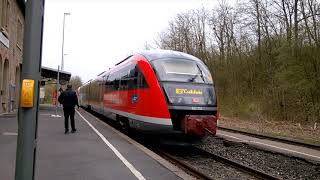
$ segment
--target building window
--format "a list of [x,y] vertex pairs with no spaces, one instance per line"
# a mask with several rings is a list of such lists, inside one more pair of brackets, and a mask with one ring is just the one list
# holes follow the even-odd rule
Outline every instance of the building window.
[[18,19],[17,24],[17,33],[16,38],[17,36],[17,47],[21,50],[22,50],[23,38],[23,27],[22,23],[20,19]]
[[7,35],[9,19],[9,9],[10,7],[9,0],[0,0],[0,28],[1,32],[2,32],[6,35]]

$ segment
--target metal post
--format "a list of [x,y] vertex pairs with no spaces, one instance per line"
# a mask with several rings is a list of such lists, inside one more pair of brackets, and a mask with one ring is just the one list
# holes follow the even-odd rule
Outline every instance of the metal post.
[[43,29],[44,7],[45,0],[27,0],[26,3],[25,24],[24,35],[23,58],[22,70],[21,77],[21,81],[24,79],[33,79],[35,83],[34,86],[33,102],[34,106],[29,108],[25,108],[19,107],[18,114],[18,139],[17,146],[16,157],[15,180],[30,180],[34,179],[35,171],[35,165],[37,142],[37,123],[38,117],[39,95],[39,91],[41,64],[42,40]]
[[70,13],[64,13],[63,24],[63,30],[62,45],[62,54],[61,67],[61,71],[65,70],[64,69],[64,41],[65,27],[65,19],[66,15],[70,15]]

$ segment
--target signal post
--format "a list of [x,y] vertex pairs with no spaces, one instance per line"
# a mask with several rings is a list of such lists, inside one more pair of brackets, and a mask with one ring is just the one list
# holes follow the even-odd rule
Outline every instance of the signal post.
[[21,95],[18,113],[18,136],[16,157],[15,180],[33,180],[35,173],[35,165],[37,142],[37,130],[39,98],[39,88],[41,72],[41,62],[42,40],[43,27],[44,9],[44,0],[27,0],[26,3],[24,36],[23,55],[23,60],[21,77],[22,83],[20,93]]

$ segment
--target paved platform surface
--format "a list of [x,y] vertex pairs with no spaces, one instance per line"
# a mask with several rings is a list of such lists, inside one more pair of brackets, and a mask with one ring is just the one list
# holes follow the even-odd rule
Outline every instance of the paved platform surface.
[[[82,110],[75,117],[77,133],[64,134],[64,128],[63,117],[50,117],[55,111],[51,108],[41,108],[39,113],[38,132],[38,145],[36,161],[36,168],[35,177],[40,180],[73,179],[89,180],[94,179],[99,179],[103,180],[108,179],[180,179],[177,175],[165,167],[132,144],[104,125],[92,116]],[[17,132],[17,118],[15,114],[12,115],[8,114],[0,117],[0,179],[14,179],[14,174]],[[61,111],[57,112],[62,115]]]

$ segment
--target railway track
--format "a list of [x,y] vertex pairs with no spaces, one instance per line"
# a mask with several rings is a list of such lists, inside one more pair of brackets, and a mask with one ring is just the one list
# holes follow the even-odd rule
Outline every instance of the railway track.
[[320,150],[320,145],[307,143],[291,139],[283,137],[273,137],[261,134],[246,132],[245,131],[228,128],[218,126],[218,130],[221,130],[234,133],[241,134],[257,138],[262,139],[266,139],[279,142],[293,145],[298,146],[300,146],[316,150]]
[[192,175],[193,176],[200,179],[208,180],[212,180],[213,179],[209,176],[201,172],[192,166],[182,161],[181,161],[172,155],[168,153],[164,152],[166,151],[157,150],[157,152],[156,153],[160,155],[164,158],[178,166],[182,169],[186,171]]
[[[268,170],[261,171],[261,165],[260,168],[254,168],[257,166],[249,166],[242,163],[232,158],[224,157],[214,154],[214,152],[210,152],[200,147],[195,146],[192,144],[185,148],[180,147],[170,144],[163,144],[159,141],[155,141],[155,137],[149,137],[137,135],[136,133],[130,133],[128,134],[121,129],[118,125],[105,120],[105,118],[100,116],[96,113],[90,112],[96,116],[98,115],[99,119],[128,135],[135,140],[161,156],[175,164],[185,171],[199,179],[217,179],[216,174],[223,174],[223,178],[217,177],[220,179],[227,179],[231,177],[231,179],[283,179],[283,175],[278,176],[277,174],[273,173],[267,174]],[[218,172],[211,167],[222,167],[219,169],[225,169]],[[210,168],[205,170],[206,165],[211,165]],[[184,154],[184,157],[178,154]],[[237,176],[233,177],[235,173]]]
[[[258,179],[268,179],[272,180],[281,179],[280,177],[276,177],[259,170],[250,167],[237,162],[215,154],[211,153],[199,148],[192,146],[193,147],[188,147],[188,152],[192,152],[190,156],[196,156],[198,159],[200,155],[203,158],[208,158],[221,163],[229,167],[231,167],[243,173],[254,177]],[[178,165],[189,172],[194,176],[203,179],[214,179],[198,170],[194,167],[180,160],[176,156],[171,154],[166,151],[168,150],[160,149],[158,148],[157,152],[173,163]],[[186,152],[187,151],[182,152],[185,154]]]

